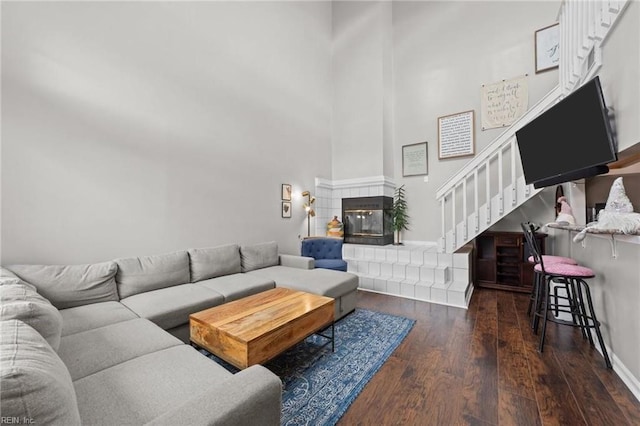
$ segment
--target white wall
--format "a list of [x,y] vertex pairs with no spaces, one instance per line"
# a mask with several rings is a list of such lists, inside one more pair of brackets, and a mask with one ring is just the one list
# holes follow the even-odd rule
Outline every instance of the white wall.
[[[405,234],[405,240],[436,241],[440,234],[440,210],[436,203],[436,190],[473,157],[438,160],[437,118],[441,116],[469,110],[475,110],[475,138],[477,154],[501,133],[502,129],[480,130],[480,85],[528,74],[529,92],[529,106],[534,104],[558,83],[558,70],[535,74],[533,32],[555,22],[560,5],[560,1],[530,2],[393,2],[394,47],[395,173],[394,179],[399,186],[405,183],[412,229]],[[402,178],[401,146],[425,141],[429,142],[428,183],[421,177]]]
[[605,342],[614,356],[614,368],[640,400],[640,338],[640,312],[638,308],[640,301],[640,276],[637,271],[640,260],[640,245],[618,240],[616,244],[617,257],[613,258],[610,237],[588,235],[582,244],[571,242],[575,234],[560,230],[549,230],[555,241],[556,253],[574,258],[582,265],[586,265],[595,271],[596,278],[588,280],[593,298],[593,302],[601,327]]
[[[598,318],[602,324],[604,339],[614,356],[614,368],[640,400],[640,310],[640,276],[639,272],[640,256],[640,242],[637,237],[617,237],[616,249],[617,257],[613,258],[611,237],[588,235],[582,244],[571,241],[576,234],[553,229],[555,254],[570,256],[595,271],[596,277],[589,281]],[[616,126],[619,150],[633,146],[640,142],[640,53],[640,3],[632,1],[603,46],[603,66],[599,73],[607,106],[614,110]],[[638,206],[634,204],[635,211],[639,211]]]
[[640,142],[640,89],[640,4],[636,1],[630,1],[628,7],[609,37],[603,45],[603,53],[602,57],[603,65],[599,73],[605,99],[607,106],[612,110],[619,151],[626,149]]
[[298,253],[298,235],[307,231],[301,200],[294,202],[293,219],[281,219],[280,184],[291,183],[297,192],[313,188],[315,177],[331,176],[330,127],[330,83],[331,3],[325,2],[54,2],[32,3],[2,2],[2,263],[81,263],[236,242],[278,241],[283,252]]
[[391,128],[390,118],[391,60],[391,52],[389,48],[391,36],[391,2],[340,2],[333,2],[333,34],[332,57],[333,105],[332,128],[332,177],[337,180],[377,176],[393,172],[385,155],[385,144],[390,146]]

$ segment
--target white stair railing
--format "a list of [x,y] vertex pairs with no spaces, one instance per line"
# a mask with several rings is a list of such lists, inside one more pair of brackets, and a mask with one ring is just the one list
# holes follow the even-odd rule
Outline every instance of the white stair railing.
[[602,59],[601,46],[630,2],[629,0],[603,0],[597,1],[565,0],[561,5],[558,17],[560,24],[560,50],[559,83],[564,95],[572,92],[583,82],[591,79],[600,68]]
[[[560,99],[561,93],[560,88],[556,87],[545,96],[515,123],[508,128],[486,148],[442,186],[438,190],[436,195],[441,205],[441,236],[438,249],[442,252],[452,252],[472,239],[538,192],[529,185],[525,185],[515,135],[516,131]],[[467,205],[474,206],[469,213]],[[474,188],[468,192],[468,187]],[[461,204],[462,208],[457,207]]]
[[[438,242],[438,251],[452,253],[541,191],[525,183],[515,136],[515,132],[596,74],[601,66],[601,45],[628,4],[628,0],[613,0],[589,1],[565,0],[561,5],[558,17],[560,24],[560,49],[559,84],[539,101],[464,167],[439,188],[436,195],[440,204],[441,216],[441,236]],[[468,204],[473,206],[472,211],[468,211]],[[473,190],[468,193],[469,185]]]

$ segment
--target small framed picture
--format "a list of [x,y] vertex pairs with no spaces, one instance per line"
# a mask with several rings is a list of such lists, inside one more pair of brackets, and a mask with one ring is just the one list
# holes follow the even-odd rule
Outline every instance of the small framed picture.
[[292,190],[292,186],[289,184],[282,184],[282,200],[285,201],[291,201]]
[[282,218],[291,218],[291,202],[289,201],[283,201],[282,204]]
[[402,159],[403,177],[414,176],[428,175],[428,142],[423,142],[414,144],[402,146]]
[[541,29],[535,31],[535,72],[538,73],[553,69],[559,67],[559,58],[560,54],[559,47],[559,23],[556,23]]

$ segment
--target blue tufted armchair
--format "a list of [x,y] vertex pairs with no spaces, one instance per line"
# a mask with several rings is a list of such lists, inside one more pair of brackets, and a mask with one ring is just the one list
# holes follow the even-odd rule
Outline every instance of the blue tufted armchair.
[[342,259],[342,250],[343,240],[338,238],[322,237],[305,238],[302,242],[301,255],[307,257],[311,257],[315,259],[315,268],[321,268],[342,271],[347,271],[347,262]]

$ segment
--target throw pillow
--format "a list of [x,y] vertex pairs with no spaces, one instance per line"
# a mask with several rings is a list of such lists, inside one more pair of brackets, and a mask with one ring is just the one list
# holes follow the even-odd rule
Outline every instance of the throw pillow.
[[16,418],[36,424],[80,425],[81,421],[75,392],[69,372],[59,357],[38,332],[18,319],[1,322],[0,331],[0,380],[2,384],[0,391],[0,404],[3,418]]
[[42,335],[56,352],[59,348],[61,337],[63,321],[60,312],[47,300],[36,292],[33,287],[20,282],[13,284],[4,284],[0,286],[0,320],[2,321],[15,319],[20,320],[31,326]]
[[11,265],[7,268],[23,280],[36,286],[38,292],[52,303],[56,308],[61,309],[108,301],[119,301],[114,277],[118,268],[113,261],[93,264],[79,265]]
[[3,267],[0,267],[0,282],[4,280],[5,279],[17,278],[17,276],[13,273],[7,269]]
[[189,249],[188,251],[190,262],[191,278],[191,282],[197,282],[203,280],[241,272],[241,260],[238,245],[233,244],[218,247],[195,249]]
[[140,293],[165,288],[190,282],[189,259],[188,255],[186,251],[180,251],[175,253],[114,260],[117,264],[118,268],[116,279],[119,294],[121,299]]
[[268,242],[252,245],[244,245],[240,247],[242,272],[246,272],[267,267],[278,265],[279,261],[277,242]]

